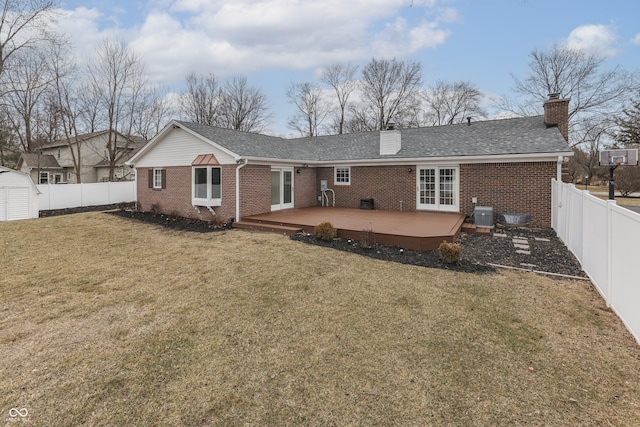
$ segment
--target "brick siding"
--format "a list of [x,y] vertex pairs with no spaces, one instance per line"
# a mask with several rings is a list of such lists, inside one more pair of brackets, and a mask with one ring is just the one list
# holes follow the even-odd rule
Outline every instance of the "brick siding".
[[318,181],[315,194],[320,195],[320,180],[327,180],[329,188],[333,189],[336,194],[336,206],[340,207],[355,208],[360,208],[360,198],[374,198],[374,209],[387,210],[400,210],[401,201],[403,210],[412,211],[416,209],[416,175],[415,166],[375,166],[370,167],[350,167],[350,185],[334,185],[334,167],[319,168],[317,173]]
[[271,166],[250,165],[250,164],[240,170],[241,195],[240,208],[240,216],[244,217],[261,213],[269,212],[271,209],[271,178],[270,174]]
[[[317,198],[319,194],[319,182],[317,179],[317,169],[313,168],[298,167],[294,169],[294,203],[296,208],[302,208],[306,207],[317,206],[319,203]],[[296,173],[299,169],[300,173]]]
[[[460,212],[466,215],[471,215],[473,210],[472,197],[477,197],[479,206],[493,206],[494,212],[525,213],[532,215],[532,227],[550,227],[551,193],[551,179],[556,177],[556,162],[535,162],[527,163],[460,164]],[[327,179],[330,188],[336,192],[336,207],[360,208],[360,198],[374,198],[374,209],[389,210],[400,210],[400,201],[402,201],[402,209],[408,211],[416,210],[416,169],[414,165],[385,167],[351,167],[351,186],[334,185],[333,168],[319,168],[317,173],[318,181],[316,193],[319,194],[319,184],[321,179]]]
[[557,176],[557,162],[532,162],[530,163],[516,163],[464,164],[460,166],[461,183],[460,188],[460,211],[468,216],[473,212],[472,197],[477,197],[479,206],[492,206],[494,212],[519,213],[531,214],[532,226],[537,227],[549,227],[551,223],[551,179]]
[[164,214],[211,221],[218,221],[227,222],[235,216],[235,165],[222,166],[222,206],[214,207],[215,216],[206,208],[200,208],[200,214],[192,205],[192,167],[188,166],[163,168],[166,172],[166,188],[160,189],[148,188],[148,168],[141,168],[137,170],[138,209],[144,211],[158,211]]
[[[470,216],[473,210],[472,197],[477,197],[479,206],[493,206],[494,212],[525,213],[532,215],[532,227],[550,227],[551,193],[551,179],[556,176],[556,162],[531,162],[521,163],[460,164],[460,212]],[[373,198],[375,210],[400,210],[411,211],[416,210],[416,165],[401,166],[391,166],[351,167],[351,185],[334,185],[334,167],[310,168],[294,168],[294,203],[297,208],[319,205],[320,181],[326,179],[330,188],[336,192],[336,207],[359,208],[361,198]],[[204,209],[198,214],[191,204],[191,167],[167,167],[167,189],[157,190],[148,188],[148,169],[138,169],[138,207],[144,211],[153,211],[155,205],[163,213],[207,220],[213,220],[211,213]],[[241,213],[243,217],[271,211],[271,166],[248,165],[240,170],[241,193]],[[214,208],[218,220],[228,220],[235,217],[235,165],[223,166],[223,206]]]

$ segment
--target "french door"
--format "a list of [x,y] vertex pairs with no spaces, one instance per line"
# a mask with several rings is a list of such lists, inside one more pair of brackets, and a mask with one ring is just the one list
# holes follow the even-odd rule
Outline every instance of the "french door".
[[459,168],[454,166],[440,167],[430,167],[417,167],[417,209],[459,212]]
[[272,211],[290,208],[294,208],[293,191],[293,168],[271,168],[271,209]]

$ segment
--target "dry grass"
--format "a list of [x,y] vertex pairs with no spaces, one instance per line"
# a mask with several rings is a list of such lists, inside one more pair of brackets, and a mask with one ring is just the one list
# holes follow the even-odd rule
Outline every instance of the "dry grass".
[[585,281],[558,281],[529,274],[469,275],[382,262],[295,242],[281,236],[238,231],[204,234],[173,232],[99,213],[92,213],[0,224],[0,252],[2,259],[0,325],[0,423],[10,423],[9,408],[27,408],[32,425],[174,425],[640,425],[640,348]]
[[[576,183],[576,188],[583,190],[587,190],[596,197],[604,200],[608,200],[608,186],[593,186],[577,185]],[[617,204],[621,206],[640,206],[640,197],[623,197],[616,195],[615,199]],[[618,194],[617,190],[615,194]]]

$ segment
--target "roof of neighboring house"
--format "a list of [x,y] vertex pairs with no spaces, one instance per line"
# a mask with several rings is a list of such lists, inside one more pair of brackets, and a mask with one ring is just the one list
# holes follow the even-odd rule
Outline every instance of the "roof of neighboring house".
[[[116,162],[116,166],[123,166],[126,162],[132,158],[141,147],[142,146],[135,146],[135,147],[125,152],[120,152],[121,156]],[[104,159],[92,166],[99,167],[109,167],[110,163],[108,159]]]
[[20,158],[18,162],[18,168],[23,165],[29,168],[54,169],[55,168],[62,169],[55,156],[51,155],[39,155],[36,153],[22,153]]
[[572,155],[570,148],[557,127],[545,125],[543,116],[525,117],[493,120],[441,126],[399,129],[401,137],[401,148],[395,155],[380,154],[380,131],[288,139],[255,133],[245,132],[182,121],[173,121],[132,158],[132,163],[144,156],[172,127],[179,126],[225,149],[239,158],[286,160],[314,162],[380,161],[398,159],[452,158],[498,156]]
[[[135,136],[129,137],[119,132],[115,132],[118,140],[123,139],[129,139],[130,143],[134,144],[138,148],[142,147],[147,141],[143,138]],[[83,134],[77,135],[77,139],[80,141],[85,141],[108,133],[108,130],[103,130],[90,133]],[[42,149],[55,148],[57,147],[68,146],[68,140],[65,138],[63,138],[42,146]],[[72,144],[76,143],[76,136],[71,136],[70,135],[69,139]]]

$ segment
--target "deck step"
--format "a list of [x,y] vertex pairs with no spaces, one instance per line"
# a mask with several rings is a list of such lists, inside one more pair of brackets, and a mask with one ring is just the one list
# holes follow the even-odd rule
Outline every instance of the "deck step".
[[298,227],[256,222],[250,221],[240,221],[232,223],[234,228],[258,231],[271,232],[288,235],[290,236],[302,232],[302,228]]
[[468,234],[473,234],[475,233],[477,228],[476,224],[470,223],[463,223],[461,227],[461,231]]
[[461,227],[461,231],[467,234],[472,234],[486,236],[490,236],[492,231],[492,229],[488,227],[478,227],[476,224],[472,223],[463,223]]
[[493,230],[491,229],[493,228],[485,227],[477,227],[476,232],[476,234],[486,236],[491,236]]

